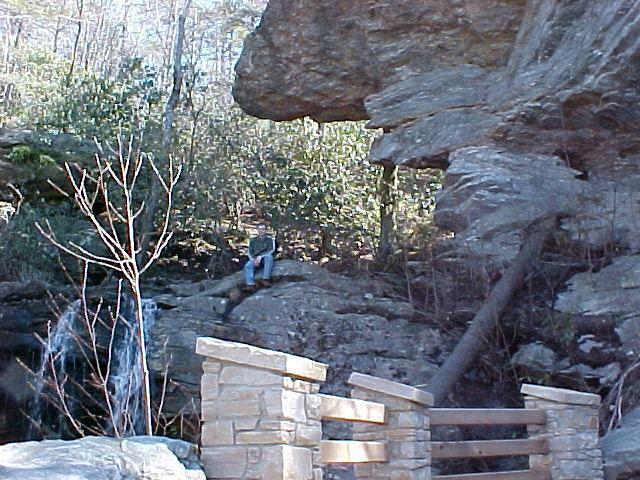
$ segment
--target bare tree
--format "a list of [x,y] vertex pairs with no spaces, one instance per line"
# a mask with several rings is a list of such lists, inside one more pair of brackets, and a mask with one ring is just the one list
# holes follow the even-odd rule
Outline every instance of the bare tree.
[[[85,262],[103,266],[120,274],[127,283],[133,300],[137,330],[137,340],[140,351],[143,389],[143,405],[145,416],[145,430],[147,435],[152,435],[151,404],[143,318],[140,277],[153,264],[169,241],[172,235],[168,228],[174,189],[181,173],[181,167],[174,168],[171,156],[167,165],[168,179],[164,178],[149,155],[141,151],[140,143],[131,134],[127,141],[121,131],[117,137],[116,149],[107,146],[108,153],[99,145],[100,154],[96,155],[97,177],[93,178],[86,169],[75,173],[69,164],[64,165],[70,182],[76,204],[91,224],[93,229],[108,251],[108,255],[101,255],[73,242],[63,243],[58,240],[48,221],[43,225],[36,224],[40,233],[59,249]],[[147,206],[142,202],[136,202],[134,195],[141,170],[145,164],[152,170],[165,195],[165,205],[159,237],[148,259],[140,261],[140,243],[136,233],[136,221]],[[99,216],[94,211],[97,200],[104,204],[105,212]]]

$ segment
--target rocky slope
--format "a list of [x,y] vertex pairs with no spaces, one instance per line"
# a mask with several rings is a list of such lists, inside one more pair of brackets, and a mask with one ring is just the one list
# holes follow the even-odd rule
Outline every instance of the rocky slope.
[[512,364],[560,384],[578,384],[606,393],[638,355],[637,339],[640,322],[637,303],[640,249],[640,136],[637,106],[640,102],[640,3],[632,0],[518,1],[513,2],[464,0],[327,2],[271,0],[258,28],[247,38],[237,69],[234,97],[249,114],[279,120],[309,116],[319,121],[367,119],[369,128],[383,129],[370,151],[370,161],[407,167],[445,169],[443,188],[437,199],[436,223],[454,234],[441,249],[447,257],[485,272],[494,279],[518,252],[526,226],[551,214],[559,219],[557,231],[529,285],[529,292],[514,302],[507,320],[514,325],[521,343],[514,344]]
[[[241,273],[222,279],[171,285],[162,293],[153,297],[160,309],[153,328],[150,349],[150,367],[160,373],[168,363],[170,378],[189,390],[197,399],[201,370],[193,352],[196,338],[200,336],[210,336],[249,343],[267,348],[289,352],[327,363],[331,366],[324,391],[345,395],[347,390],[346,379],[352,371],[359,371],[415,385],[425,384],[433,373],[442,353],[443,339],[439,331],[414,322],[413,308],[397,296],[387,284],[373,278],[353,278],[327,272],[323,268],[305,263],[285,260],[277,262],[274,271],[275,285],[243,298],[238,288],[243,283]],[[169,408],[183,405],[186,399],[180,390],[168,397]]]

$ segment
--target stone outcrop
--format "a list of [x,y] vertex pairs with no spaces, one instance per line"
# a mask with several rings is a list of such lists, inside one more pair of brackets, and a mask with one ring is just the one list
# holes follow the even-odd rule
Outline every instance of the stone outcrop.
[[564,313],[587,318],[608,318],[615,323],[615,331],[619,338],[621,349],[628,360],[636,359],[640,352],[640,255],[616,257],[611,264],[596,273],[587,272],[578,274],[572,277],[568,284],[568,289],[558,295],[555,308]]
[[[392,298],[393,293],[385,283],[373,278],[354,278],[331,273],[313,264],[284,260],[276,262],[273,274],[275,285],[243,298],[238,288],[244,284],[242,271],[222,279],[172,285],[163,292],[153,297],[158,306],[158,314],[152,331],[149,358],[150,367],[160,375],[169,364],[169,377],[197,396],[200,369],[193,361],[193,348],[197,337],[203,335],[250,343],[263,347],[317,359],[331,366],[331,374],[325,385],[326,392],[345,394],[348,375],[355,370],[417,384],[425,384],[434,372],[442,349],[442,337],[439,331],[414,322],[413,309],[408,303]],[[186,401],[184,390],[171,388],[167,399],[169,411],[177,411]]]
[[640,410],[635,410],[626,414],[623,418],[620,427],[606,434],[601,440],[601,446],[604,464],[604,472],[606,480],[618,480],[638,478],[640,475]]
[[281,121],[307,115],[320,120],[369,119],[369,127],[385,129],[371,149],[371,161],[417,167],[447,168],[443,192],[436,208],[437,222],[457,235],[452,247],[494,266],[512,260],[523,225],[542,216],[559,213],[572,240],[578,239],[585,247],[599,249],[612,245],[639,252],[640,225],[636,219],[637,185],[640,178],[640,149],[638,113],[640,71],[635,67],[640,51],[640,6],[631,0],[558,2],[551,0],[512,2],[443,1],[293,2],[271,0],[257,30],[247,38],[237,69],[234,97],[248,113]]
[[198,465],[196,452],[194,446],[182,441],[157,437],[134,437],[123,439],[104,437],[85,437],[75,441],[51,440],[36,442],[12,443],[0,447],[0,478],[8,480],[46,480],[67,478],[77,480],[142,480],[146,479],[163,480],[205,480],[205,475]]
[[525,6],[525,0],[436,0],[425,2],[414,0],[371,0],[354,2],[302,0],[272,0],[268,4],[258,29],[245,40],[244,50],[236,67],[237,78],[234,87],[234,97],[248,113],[259,117],[286,120],[306,116],[322,121],[366,119],[370,117],[364,106],[364,98],[404,79],[452,63],[470,63],[483,67],[494,68],[505,65],[512,47]]

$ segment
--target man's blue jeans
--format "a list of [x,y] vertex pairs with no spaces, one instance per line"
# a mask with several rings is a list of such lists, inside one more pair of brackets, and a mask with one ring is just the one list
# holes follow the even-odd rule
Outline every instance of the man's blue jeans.
[[[274,263],[273,255],[263,255],[260,264],[258,268],[263,267],[262,278],[264,280],[268,280],[270,279]],[[245,265],[244,270],[246,284],[250,286],[255,284],[254,276],[255,268],[253,260],[249,259]]]

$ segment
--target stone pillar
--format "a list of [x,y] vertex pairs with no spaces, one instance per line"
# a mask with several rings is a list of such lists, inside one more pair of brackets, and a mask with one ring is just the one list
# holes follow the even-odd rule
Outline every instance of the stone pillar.
[[542,469],[550,470],[552,480],[596,480],[603,479],[602,458],[601,452],[597,446],[598,436],[598,407],[600,403],[600,397],[594,394],[584,393],[571,390],[524,384],[520,390],[525,396],[525,408],[545,410],[547,420],[546,425],[534,425],[528,426],[529,438],[548,439],[549,453],[545,455],[530,455],[530,466],[531,470]]
[[360,479],[364,478],[372,480],[431,480],[431,453],[428,408],[434,405],[432,395],[416,388],[379,378],[358,373],[353,373],[348,381],[353,387],[351,397],[385,404],[387,415],[386,423],[381,425],[366,423],[355,423],[353,427],[353,439],[364,441],[385,441],[388,445],[389,463],[380,463],[360,464],[355,466],[356,477]]
[[210,338],[198,338],[196,352],[204,357],[201,396],[202,425],[201,438],[201,455],[207,479],[300,480],[318,480],[322,478],[322,472],[318,465],[321,431],[318,391],[326,376],[327,366],[305,358],[255,347],[249,345]]

